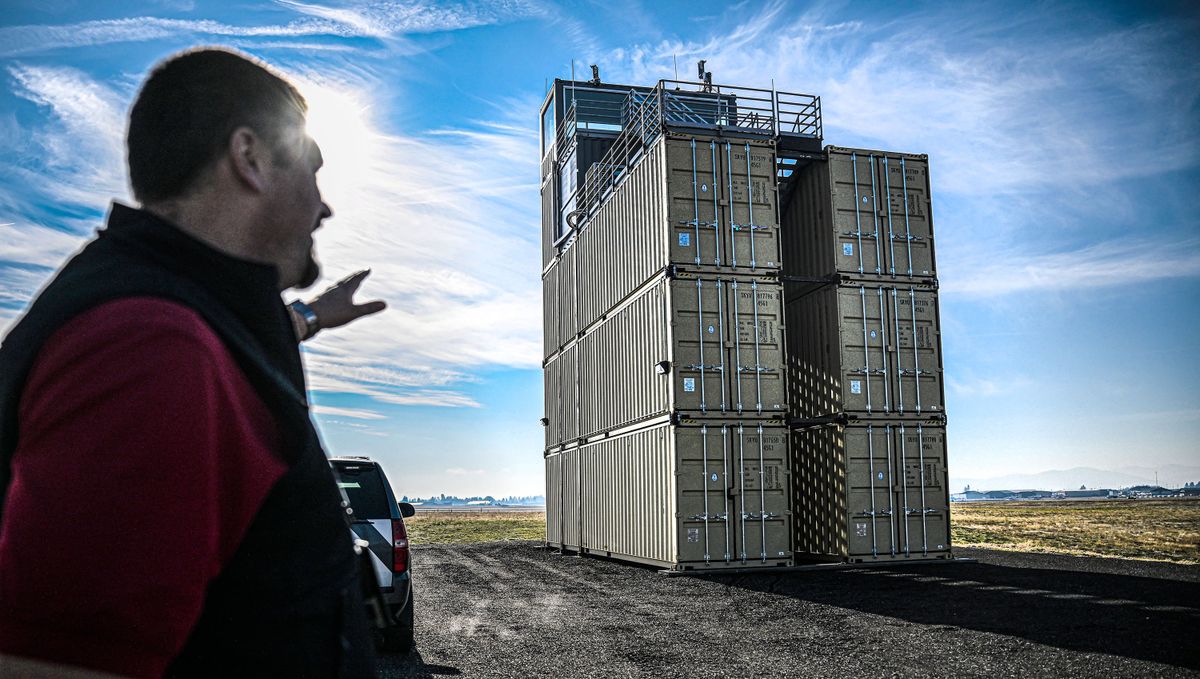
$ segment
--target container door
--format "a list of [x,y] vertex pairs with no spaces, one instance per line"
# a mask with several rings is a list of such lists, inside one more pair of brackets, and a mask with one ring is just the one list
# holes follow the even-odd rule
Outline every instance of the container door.
[[728,223],[722,214],[721,205],[717,143],[707,140],[669,138],[666,142],[666,173],[670,232],[669,249],[671,263],[686,266],[726,266],[730,263],[723,236]]
[[718,173],[715,182],[721,192],[725,209],[719,217],[725,237],[723,245],[726,252],[726,264],[753,273],[762,270],[773,271],[781,268],[778,199],[775,155],[773,146],[751,143],[745,140],[718,140],[712,143],[712,151],[716,154]]
[[903,511],[897,518],[900,525],[900,537],[903,554],[912,557],[935,556],[939,553],[947,553],[950,547],[945,432],[945,427],[906,426],[902,424],[892,427],[898,468],[903,470],[903,479],[897,479],[899,499]]
[[725,283],[718,278],[683,278],[672,281],[670,307],[673,312],[672,331],[675,352],[673,358],[674,406],[676,410],[706,413],[717,413],[729,411],[732,406],[729,399],[729,380],[733,377],[731,367],[727,364],[726,341],[732,331],[727,312],[729,302]]
[[849,556],[883,559],[931,556],[949,549],[948,517],[946,489],[944,428],[896,423],[846,427],[844,434],[848,482],[847,495]]
[[788,512],[788,437],[784,428],[726,422],[677,428],[677,439],[680,536],[679,561],[715,567],[730,566],[776,565],[790,560],[790,516]]
[[886,290],[889,301],[888,316],[891,333],[890,352],[892,357],[891,380],[894,412],[907,414],[940,413],[944,411],[944,395],[937,293],[933,289],[911,286],[897,286]]
[[886,255],[887,273],[897,277],[932,278],[937,274],[935,270],[928,162],[924,157],[898,154],[876,156],[876,175],[882,178],[886,200],[882,201],[880,216],[886,231],[885,241],[888,245]]
[[884,275],[887,271],[885,260],[886,240],[886,224],[880,225],[879,210],[882,204],[886,204],[876,166],[874,154],[869,152],[830,152],[828,166],[833,217],[833,241],[837,243],[835,257],[838,272],[850,275]]
[[888,379],[888,335],[884,320],[885,301],[882,286],[846,285],[836,288],[841,359],[841,395],[845,411],[868,413],[886,413],[890,411],[891,391]]
[[784,411],[789,403],[784,388],[783,293],[781,285],[763,280],[726,281],[727,294],[726,303],[730,311],[726,326],[731,329],[728,342],[731,392],[731,410],[741,413],[772,413]]

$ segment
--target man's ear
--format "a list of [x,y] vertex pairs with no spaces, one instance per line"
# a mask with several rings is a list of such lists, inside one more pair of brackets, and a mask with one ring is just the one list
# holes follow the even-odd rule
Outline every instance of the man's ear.
[[243,126],[235,129],[229,139],[228,150],[233,171],[237,179],[253,190],[260,193],[266,190],[268,178],[267,173],[270,162],[270,150],[264,139],[248,127]]

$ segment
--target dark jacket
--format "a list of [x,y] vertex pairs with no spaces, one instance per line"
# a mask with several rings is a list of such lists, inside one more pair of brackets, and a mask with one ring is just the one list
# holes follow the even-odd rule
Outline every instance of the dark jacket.
[[10,478],[10,463],[19,438],[18,405],[24,383],[41,346],[68,320],[104,302],[127,297],[157,297],[177,302],[198,312],[218,334],[280,427],[283,444],[280,455],[289,468],[266,497],[233,557],[208,588],[201,617],[183,649],[168,669],[167,676],[280,676],[297,677],[374,676],[373,657],[357,576],[357,568],[339,494],[308,410],[301,359],[290,320],[278,293],[276,268],[226,256],[151,214],[116,204],[107,227],[58,273],[0,345],[0,509]]

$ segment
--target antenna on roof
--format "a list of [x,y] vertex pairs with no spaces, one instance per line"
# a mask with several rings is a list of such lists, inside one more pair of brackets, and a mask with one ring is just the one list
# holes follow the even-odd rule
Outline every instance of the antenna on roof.
[[600,85],[601,83],[600,75],[598,65],[593,64],[590,66],[592,73],[592,79],[588,82],[593,85]]
[[672,55],[673,63],[674,67],[675,79],[677,81],[679,80],[679,76],[677,60],[675,54]]
[[703,84],[703,91],[708,92],[712,92],[712,73],[706,70],[706,60],[699,60],[697,65],[698,67],[698,78]]

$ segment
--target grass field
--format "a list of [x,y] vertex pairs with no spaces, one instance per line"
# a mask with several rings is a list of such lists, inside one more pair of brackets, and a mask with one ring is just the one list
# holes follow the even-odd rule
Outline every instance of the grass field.
[[479,513],[465,513],[438,511],[422,511],[418,508],[418,513],[405,521],[410,539],[416,545],[435,543],[462,543],[485,542],[500,540],[545,540],[545,512],[507,512],[499,511]]
[[[1169,561],[1184,563],[1200,563],[1200,499],[1181,500],[1125,500],[959,503],[952,506],[952,539],[955,546],[971,546],[1030,552],[1042,552]],[[421,512],[406,521],[413,544],[482,542],[498,540],[544,540],[545,512],[493,512],[474,514],[439,512]]]
[[1010,550],[1157,560],[1200,564],[1200,499],[1174,499],[1170,500],[1116,500],[959,503],[952,505],[952,543],[957,546],[976,546]]

